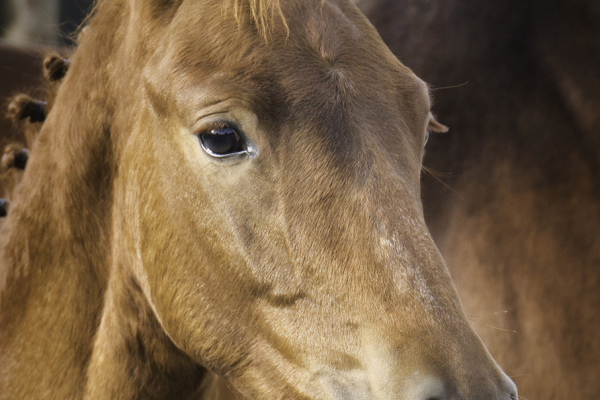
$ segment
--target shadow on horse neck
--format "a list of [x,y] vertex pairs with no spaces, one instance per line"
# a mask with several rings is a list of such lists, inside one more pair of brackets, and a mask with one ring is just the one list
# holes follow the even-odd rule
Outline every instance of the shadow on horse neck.
[[393,56],[361,13],[349,2],[306,1],[280,5],[268,2],[178,2],[158,1],[100,2],[82,37],[35,144],[22,182],[2,231],[2,286],[0,309],[0,398],[201,398],[412,399],[516,399],[516,387],[497,366],[469,326],[445,266],[425,226],[420,199],[420,169],[427,129],[443,129],[431,116],[428,87]]

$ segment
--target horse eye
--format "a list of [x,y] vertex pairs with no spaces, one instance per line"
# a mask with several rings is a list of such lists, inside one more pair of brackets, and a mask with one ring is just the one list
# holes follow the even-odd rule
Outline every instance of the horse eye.
[[427,143],[429,139],[430,133],[428,129],[426,132],[426,134],[424,140],[423,146],[425,146]]
[[209,155],[216,156],[225,156],[244,151],[245,149],[244,143],[235,129],[228,126],[208,130],[200,133],[199,136],[202,145]]

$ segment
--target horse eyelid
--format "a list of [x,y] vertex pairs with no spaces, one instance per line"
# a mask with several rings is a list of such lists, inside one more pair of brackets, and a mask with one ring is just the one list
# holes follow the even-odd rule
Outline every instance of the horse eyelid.
[[194,134],[198,136],[199,135],[205,132],[218,129],[229,128],[233,129],[240,137],[244,136],[242,131],[237,124],[222,118],[218,118],[216,119],[207,121],[203,123],[201,127],[194,130]]

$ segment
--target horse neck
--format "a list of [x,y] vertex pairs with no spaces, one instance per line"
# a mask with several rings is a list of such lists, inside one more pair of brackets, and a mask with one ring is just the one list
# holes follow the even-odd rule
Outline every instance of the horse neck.
[[0,383],[0,398],[40,398],[43,391],[57,398],[77,398],[85,378],[85,365],[91,354],[93,337],[97,329],[110,263],[110,239],[112,184],[115,166],[110,136],[108,100],[102,90],[103,76],[88,71],[96,68],[75,55],[72,67],[60,88],[55,105],[48,117],[33,148],[26,172],[0,236]]
[[[131,398],[143,392],[148,399],[180,392],[182,398],[194,392],[207,372],[176,349],[162,331],[144,297],[130,278],[125,257],[113,256],[116,247],[111,244],[113,225],[113,189],[119,157],[118,151],[124,144],[132,119],[125,110],[135,109],[136,96],[130,92],[139,76],[124,60],[136,59],[127,53],[132,47],[131,43],[118,43],[115,38],[124,37],[113,29],[121,11],[116,3],[105,3],[83,38],[57,95],[55,103],[32,150],[24,178],[0,238],[0,258],[4,272],[0,279],[0,399],[47,397],[50,392],[52,398]],[[162,377],[147,373],[154,368],[144,368],[143,362],[167,371]],[[215,384],[207,380],[198,390],[215,394]],[[131,375],[132,370],[142,372]]]

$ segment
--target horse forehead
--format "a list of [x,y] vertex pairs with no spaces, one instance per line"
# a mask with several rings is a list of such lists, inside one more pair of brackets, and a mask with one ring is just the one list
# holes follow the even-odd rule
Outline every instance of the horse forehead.
[[321,7],[311,8],[295,15],[290,12],[289,25],[290,29],[289,38],[290,45],[278,49],[272,56],[279,61],[287,58],[286,62],[291,68],[286,69],[293,75],[296,66],[316,69],[327,77],[335,80],[339,83],[350,84],[349,77],[346,72],[354,71],[354,78],[364,78],[366,72],[377,75],[381,78],[394,79],[394,75],[414,75],[411,71],[401,65],[397,59],[393,57],[374,30],[349,10],[343,10],[336,4],[328,2],[323,2]]
[[305,17],[306,21],[302,25],[304,35],[308,44],[322,60],[331,63],[350,48],[361,44],[365,39],[361,31],[339,6],[328,2],[324,2],[321,8],[316,10],[311,10],[309,15]]
[[[266,38],[261,38],[247,22],[253,18],[249,15],[241,19],[234,17],[234,11],[229,11],[225,8],[220,8],[219,18],[208,18],[207,7],[213,2],[198,2],[186,3],[189,7],[181,13],[176,28],[171,32],[173,38],[167,46],[179,53],[175,56],[179,63],[200,65],[199,61],[223,70],[244,70],[250,74],[262,71],[256,64],[260,64],[269,69],[277,70],[276,63],[281,66],[280,70],[293,73],[300,68],[316,63],[334,70],[340,67],[351,68],[355,62],[364,66],[370,56],[379,58],[377,65],[386,63],[400,75],[412,73],[401,65],[390,53],[372,27],[368,26],[365,19],[359,22],[358,11],[349,9],[348,5],[343,9],[335,3],[317,0],[301,0],[282,4],[282,18],[280,22],[274,15],[272,29]],[[371,64],[373,74],[381,69]],[[170,53],[171,49],[161,49]]]
[[[333,113],[338,121],[345,120],[347,115],[354,114],[353,121],[398,119],[400,107],[411,115],[410,108],[427,108],[422,99],[428,97],[425,84],[392,55],[372,27],[351,8],[324,1],[300,1],[284,4],[283,11],[289,30],[287,37],[285,30],[274,28],[270,41],[264,41],[251,29],[220,9],[217,20],[207,21],[202,8],[207,4],[203,2],[190,3],[191,8],[181,13],[175,37],[158,56],[169,71],[183,72],[186,77],[176,84],[175,93],[194,96],[195,89],[205,86],[207,78],[220,80],[224,83],[219,90],[226,97],[227,88],[242,88],[243,95],[262,104],[266,98],[273,103],[286,104],[293,107],[303,104],[319,104],[322,117],[329,119]],[[154,80],[158,86],[169,85],[161,77],[166,71],[160,67]],[[298,107],[294,112],[312,112],[314,107]],[[231,94],[241,95],[239,90],[227,90]],[[370,114],[370,118],[359,118]]]

